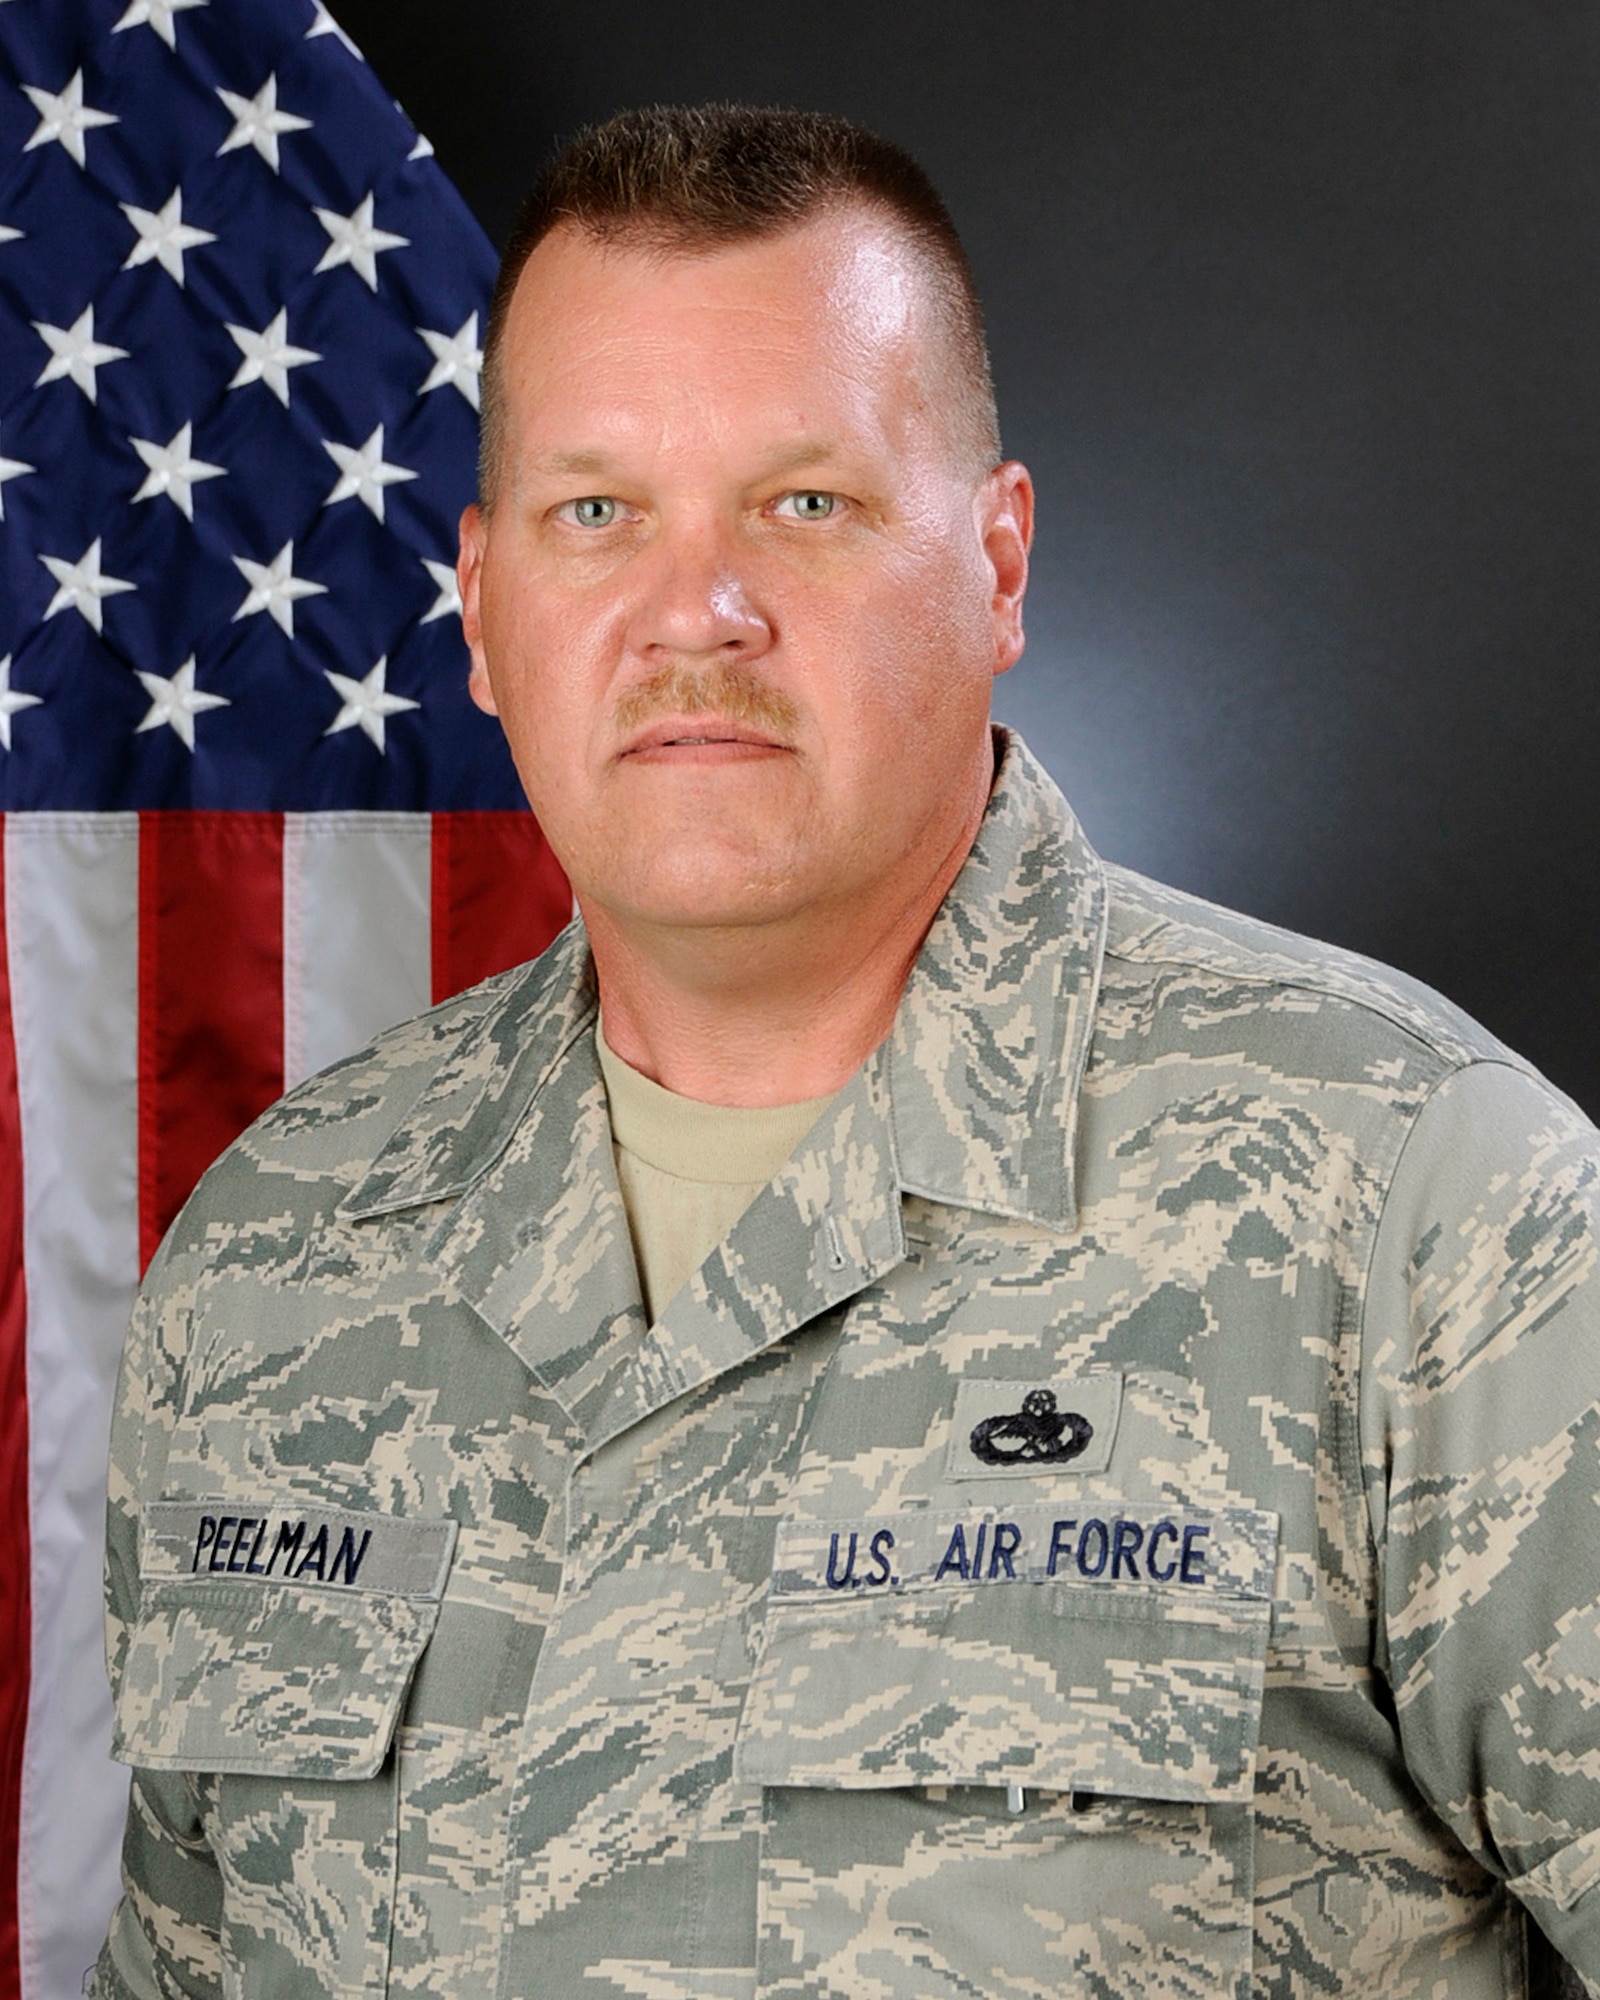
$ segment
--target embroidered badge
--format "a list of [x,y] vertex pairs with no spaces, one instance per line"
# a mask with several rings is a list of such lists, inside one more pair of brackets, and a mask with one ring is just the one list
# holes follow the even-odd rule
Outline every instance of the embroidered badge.
[[1032,1477],[1105,1470],[1120,1417],[1122,1382],[1120,1373],[1101,1371],[1045,1382],[964,1379],[958,1386],[946,1476],[957,1479]]
[[1028,1392],[1019,1412],[986,1417],[973,1427],[969,1439],[974,1456],[988,1466],[1050,1465],[1064,1464],[1081,1455],[1094,1435],[1094,1426],[1085,1416],[1073,1411],[1058,1411],[1054,1390],[1041,1389]]

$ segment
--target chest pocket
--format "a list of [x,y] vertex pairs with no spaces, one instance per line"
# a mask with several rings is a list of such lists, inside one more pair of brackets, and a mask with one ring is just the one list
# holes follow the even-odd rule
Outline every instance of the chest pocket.
[[397,1795],[391,1746],[406,1692],[435,1625],[457,1528],[453,1522],[421,1523],[333,1510],[204,1501],[157,1504],[146,1509],[141,1542],[141,1600],[117,1695],[114,1754],[125,1763],[188,1775],[223,1884],[223,1959],[228,2000],[268,2000],[268,1996],[345,2000],[386,1991],[397,1854]]
[[1025,1507],[953,1523],[928,1511],[857,1523],[792,1525],[781,1534],[763,1648],[741,1721],[735,1772],[764,1789],[759,1996],[838,2000],[869,1991],[913,1991],[929,2000],[1029,1994],[1247,1996],[1251,1974],[1253,1786],[1277,1517],[1247,1510],[1181,1516],[1143,1507],[1080,1521]]

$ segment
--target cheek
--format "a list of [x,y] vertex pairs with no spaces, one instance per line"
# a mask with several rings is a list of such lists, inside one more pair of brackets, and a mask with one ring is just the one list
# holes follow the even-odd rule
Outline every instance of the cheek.
[[482,603],[482,644],[501,717],[515,745],[519,737],[531,742],[568,728],[567,712],[593,677],[587,654],[592,651],[593,635],[585,620],[564,614],[563,606],[551,593],[524,586],[507,590],[485,590]]
[[852,699],[879,714],[906,716],[919,734],[938,731],[949,710],[951,693],[970,679],[986,700],[991,643],[985,607],[968,579],[954,572],[950,563],[906,564],[863,596],[841,628],[841,658]]

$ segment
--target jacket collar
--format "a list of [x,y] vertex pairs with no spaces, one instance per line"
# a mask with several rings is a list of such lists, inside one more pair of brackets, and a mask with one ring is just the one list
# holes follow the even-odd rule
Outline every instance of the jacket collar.
[[[1074,1153],[1079,1097],[1092,1031],[1107,922],[1104,872],[1063,797],[1017,735],[996,731],[1004,756],[977,840],[933,924],[911,975],[889,1040],[866,1067],[882,1070],[886,1088],[868,1087],[865,1099],[886,1104],[899,1183],[905,1192],[1057,1228],[1071,1227],[1075,1216]],[[351,1221],[463,1195],[499,1162],[530,1112],[555,1111],[538,1102],[574,1045],[591,1031],[598,1003],[583,931],[574,923],[534,965],[509,981],[504,1001],[479,1017],[340,1209]],[[552,1162],[550,1198],[569,1177],[555,1168],[558,1147],[538,1149]],[[599,1086],[592,1055],[583,1072],[587,1093]]]
[[591,1029],[599,1007],[583,927],[574,921],[537,961],[504,978],[505,992],[499,1004],[486,1009],[462,1035],[417,1102],[373,1160],[361,1182],[339,1204],[341,1217],[359,1220],[460,1196],[493,1168],[572,1047]]
[[1075,1220],[1074,1153],[1080,1091],[1091,1038],[1105,941],[1106,889],[1103,869],[1059,791],[1018,737],[1002,731],[1003,761],[979,835],[925,942],[906,989],[886,1051],[896,1148],[903,1189],[944,1202],[1065,1229]]

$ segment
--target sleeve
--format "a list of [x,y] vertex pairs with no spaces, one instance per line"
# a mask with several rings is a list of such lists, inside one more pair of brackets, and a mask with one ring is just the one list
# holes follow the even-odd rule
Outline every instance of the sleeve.
[[1403,1757],[1418,1788],[1479,1861],[1508,1885],[1555,1947],[1600,1994],[1600,1136],[1566,1099],[1512,1065],[1484,1062],[1448,1077],[1420,1114],[1396,1172],[1375,1242],[1363,1328],[1361,1438],[1381,1581],[1376,1664],[1393,1692]]
[[[218,2000],[222,1991],[220,1939],[221,1885],[190,1784],[182,1774],[134,1770],[122,1855],[123,1892],[96,1968],[92,1993],[101,2000]],[[190,1315],[166,1287],[166,1262],[158,1256],[135,1309],[122,1360],[113,1418],[107,1523],[106,1630],[108,1668],[114,1699],[120,1694],[122,1664],[139,1605],[139,1523],[142,1500],[159,1492],[182,1379]]]

